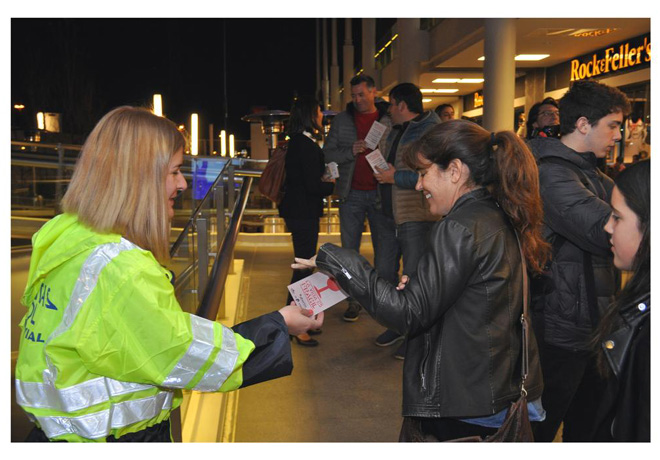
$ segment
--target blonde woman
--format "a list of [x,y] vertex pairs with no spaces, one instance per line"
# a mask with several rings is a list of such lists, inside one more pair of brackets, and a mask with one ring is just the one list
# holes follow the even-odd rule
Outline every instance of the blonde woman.
[[299,334],[322,325],[322,315],[316,320],[294,304],[229,329],[221,324],[182,311],[175,297],[170,272],[162,266],[168,259],[168,241],[175,197],[188,186],[180,171],[185,141],[172,122],[142,109],[122,106],[102,117],[85,142],[74,174],[62,204],[64,213],[47,222],[34,237],[27,287],[21,302],[29,309],[21,322],[22,333],[16,369],[16,400],[36,426],[28,436],[28,441],[171,441],[169,414],[182,403],[182,390],[228,391],[291,373],[292,365],[288,334]]

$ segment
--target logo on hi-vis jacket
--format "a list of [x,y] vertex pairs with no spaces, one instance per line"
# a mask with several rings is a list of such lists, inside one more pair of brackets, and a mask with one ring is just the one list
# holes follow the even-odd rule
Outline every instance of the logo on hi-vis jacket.
[[37,312],[38,306],[40,312],[44,308],[48,310],[58,310],[57,306],[51,301],[49,296],[51,289],[46,284],[42,283],[31,304],[31,311],[26,317],[24,323],[24,338],[30,341],[35,342],[44,343],[41,332],[37,332]]

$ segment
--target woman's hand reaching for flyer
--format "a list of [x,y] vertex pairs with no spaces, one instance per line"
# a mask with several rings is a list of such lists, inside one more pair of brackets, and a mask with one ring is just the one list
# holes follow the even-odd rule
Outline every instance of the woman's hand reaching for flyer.
[[311,258],[312,259],[294,258],[295,262],[294,264],[291,264],[291,268],[296,269],[305,269],[316,268],[316,262],[315,264],[316,256],[316,255]]

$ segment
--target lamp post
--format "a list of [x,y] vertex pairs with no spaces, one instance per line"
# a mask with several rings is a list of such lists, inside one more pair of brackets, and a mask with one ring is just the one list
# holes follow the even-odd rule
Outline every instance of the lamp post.
[[44,113],[42,112],[38,112],[36,116],[37,118],[37,128],[40,130],[45,130],[45,122]]
[[161,94],[154,94],[153,97],[153,113],[158,116],[162,117],[163,115],[162,97]]
[[196,156],[198,155],[198,114],[194,113],[191,116],[191,155]]
[[226,158],[227,152],[227,146],[226,131],[221,129],[220,136],[220,137],[221,156]]

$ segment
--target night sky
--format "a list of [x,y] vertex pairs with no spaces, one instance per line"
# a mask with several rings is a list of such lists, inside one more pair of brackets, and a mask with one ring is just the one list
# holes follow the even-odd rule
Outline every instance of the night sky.
[[200,131],[206,134],[208,123],[213,123],[216,131],[224,127],[223,33],[226,26],[228,117],[226,128],[245,140],[249,135],[249,125],[239,119],[255,107],[288,110],[294,93],[313,94],[316,86],[315,19],[266,19],[11,19],[11,84],[12,104],[23,103],[27,107],[21,120],[12,119],[12,126],[30,124],[36,111],[63,113],[63,130],[85,136],[104,113],[122,104],[151,106],[153,93],[162,93],[165,115],[177,123],[187,124],[191,112],[200,114]]

